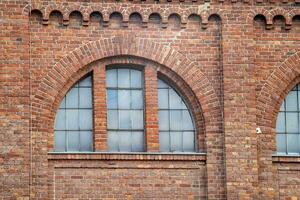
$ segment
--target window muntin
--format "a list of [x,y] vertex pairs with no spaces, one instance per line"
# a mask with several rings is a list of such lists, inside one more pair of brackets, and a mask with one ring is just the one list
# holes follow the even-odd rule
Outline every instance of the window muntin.
[[106,72],[106,83],[107,105],[107,137],[108,149],[109,151],[124,152],[139,152],[144,151],[144,111],[143,80],[143,76],[141,71],[133,69],[121,68],[116,69],[108,69]]
[[158,79],[158,98],[159,120],[159,132],[160,152],[195,152],[195,130],[192,118],[190,113],[183,99],[172,87],[162,80]]
[[59,108],[56,114],[55,125],[55,151],[61,152],[68,151],[68,152],[75,151],[92,151],[93,137],[92,133],[93,127],[93,117],[92,94],[92,78],[93,77],[89,76],[77,82],[68,92],[65,96],[61,103]]
[[276,126],[276,133],[277,154],[300,154],[300,126],[299,128],[300,120],[299,116],[300,112],[300,83],[296,87],[291,90],[285,99],[281,106],[277,117]]

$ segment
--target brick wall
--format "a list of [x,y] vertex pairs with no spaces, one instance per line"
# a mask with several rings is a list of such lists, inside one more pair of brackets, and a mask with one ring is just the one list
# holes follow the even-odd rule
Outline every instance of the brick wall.
[[[300,12],[297,0],[266,1],[260,0],[251,1],[221,0],[204,1],[194,0],[168,0],[78,1],[34,0],[29,2],[23,1],[0,1],[0,127],[0,198],[7,199],[147,199],[300,199],[299,188],[299,157],[284,158],[272,156],[275,151],[275,121],[281,103],[290,89],[300,81],[300,48],[299,44]],[[131,63],[145,69],[145,131],[147,154],[107,154],[106,130],[105,66]],[[86,73],[92,73],[94,88],[94,154],[53,154],[53,131],[55,114],[60,102],[70,87]],[[157,76],[162,77],[174,85],[186,99],[192,111],[197,133],[197,153],[189,155],[159,155],[156,82]],[[256,126],[262,128],[262,134],[256,135]]]

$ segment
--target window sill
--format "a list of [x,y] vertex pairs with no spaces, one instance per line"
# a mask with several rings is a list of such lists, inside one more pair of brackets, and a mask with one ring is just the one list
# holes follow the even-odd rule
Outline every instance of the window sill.
[[300,156],[299,154],[291,155],[275,154],[273,156],[272,154],[272,159],[273,163],[300,163]]
[[152,161],[152,160],[163,161],[206,161],[206,153],[172,153],[150,152],[142,152],[134,153],[130,152],[126,153],[116,152],[48,152],[48,160],[141,160]]

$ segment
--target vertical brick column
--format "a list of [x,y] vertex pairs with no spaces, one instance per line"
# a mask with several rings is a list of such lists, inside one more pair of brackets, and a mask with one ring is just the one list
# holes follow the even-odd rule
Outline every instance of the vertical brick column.
[[146,66],[145,69],[145,131],[146,147],[146,151],[151,152],[158,152],[159,150],[159,142],[158,123],[158,112],[157,79],[157,69],[151,66]]
[[106,92],[105,65],[101,65],[99,66],[95,66],[93,72],[93,91],[94,121],[94,150],[97,151],[106,151],[107,149],[107,135],[106,130],[107,126],[106,121]]
[[224,14],[225,17],[222,31],[223,37],[223,62],[224,84],[224,121],[225,143],[227,198],[232,200],[241,199],[245,200],[250,199],[259,199],[257,186],[258,182],[257,147],[256,122],[255,79],[253,65],[253,33],[251,29],[252,24],[246,24],[247,10],[239,9],[235,11],[232,10]]

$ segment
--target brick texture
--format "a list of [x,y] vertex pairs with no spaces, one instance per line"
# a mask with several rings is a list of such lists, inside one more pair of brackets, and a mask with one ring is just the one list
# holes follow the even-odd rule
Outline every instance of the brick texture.
[[[298,0],[143,0],[74,1],[58,0],[0,1],[0,199],[194,199],[244,199],[269,199],[300,200],[300,166],[299,157],[282,157],[272,155],[276,151],[275,132],[276,117],[281,104],[291,88],[300,82],[300,10]],[[105,70],[109,65],[132,65],[143,69],[145,77],[145,143],[147,152],[139,154],[119,154],[107,153],[106,120]],[[87,74],[93,75],[94,137],[93,154],[65,154],[53,153],[55,113],[62,99],[73,84]],[[180,92],[191,109],[196,129],[197,152],[193,154],[160,154],[159,149],[157,95],[157,77],[169,82]],[[254,132],[258,126],[262,129],[261,135]]]

